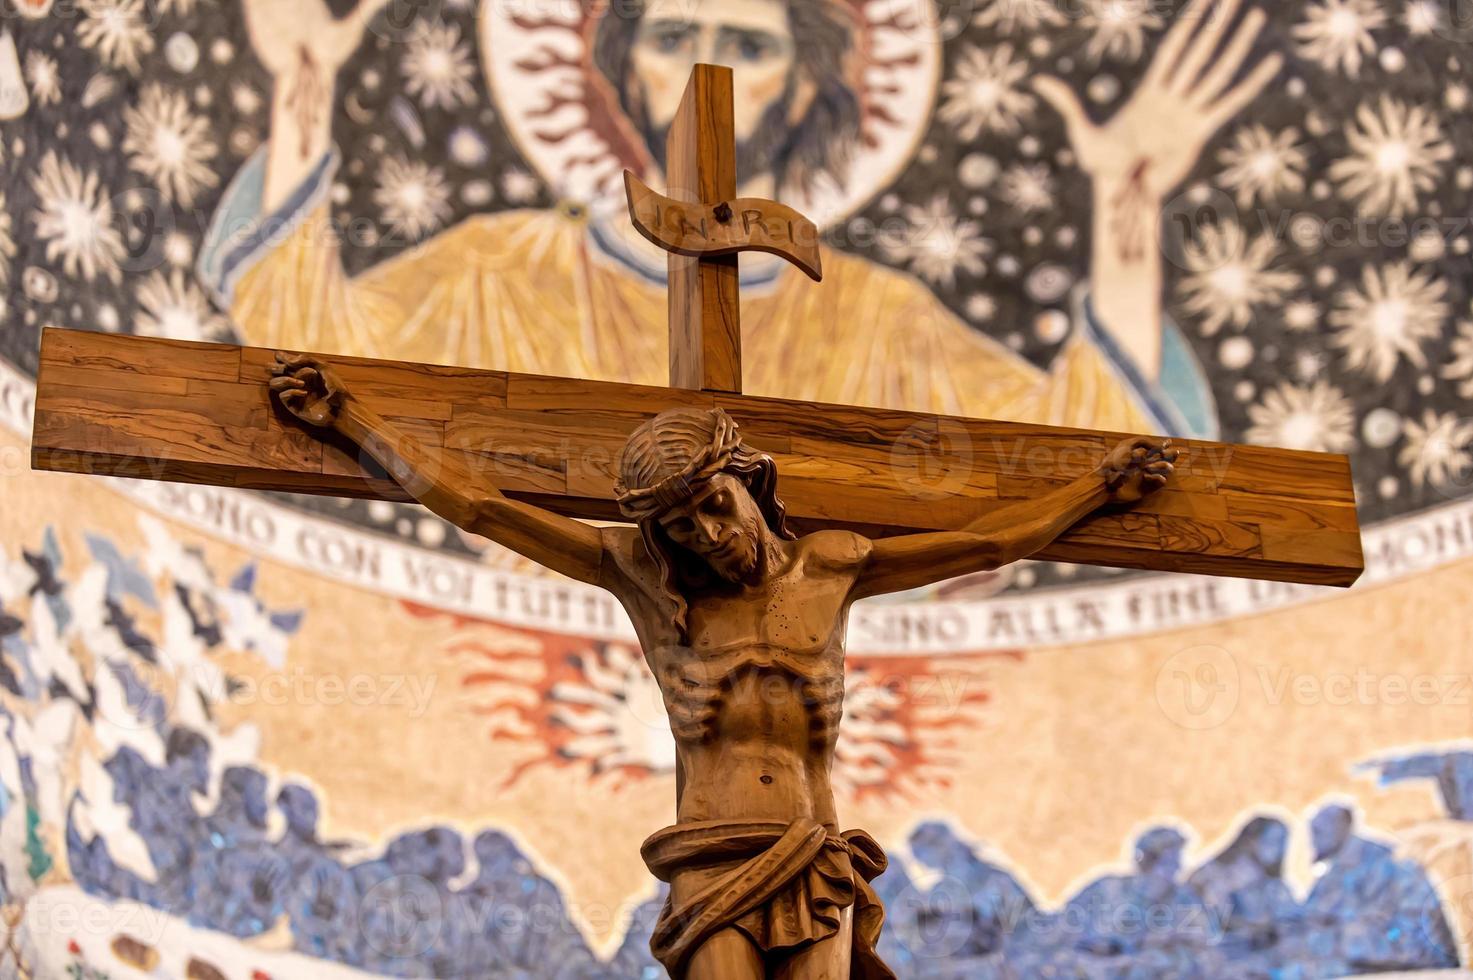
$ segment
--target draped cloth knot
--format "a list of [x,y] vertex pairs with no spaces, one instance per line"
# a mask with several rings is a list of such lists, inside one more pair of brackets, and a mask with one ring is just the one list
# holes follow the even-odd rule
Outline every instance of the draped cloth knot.
[[854,906],[850,980],[897,980],[875,951],[883,921],[883,909],[869,882],[883,872],[888,862],[882,848],[866,832],[855,830],[832,836],[823,825],[805,816],[787,824],[776,821],[717,820],[680,824],[660,830],[645,841],[640,851],[648,867],[661,881],[670,882],[678,872],[695,882],[679,903],[667,898],[651,939],[651,951],[675,980],[682,979],[687,962],[704,941],[725,928],[739,928],[763,951],[792,952],[839,933],[843,909]]

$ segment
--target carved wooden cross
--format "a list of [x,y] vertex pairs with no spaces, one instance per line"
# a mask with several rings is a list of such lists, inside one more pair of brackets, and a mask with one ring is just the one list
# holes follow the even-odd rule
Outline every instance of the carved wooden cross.
[[[962,527],[986,511],[1091,471],[1125,434],[743,396],[741,390],[736,252],[757,248],[783,255],[818,279],[817,230],[799,214],[770,201],[737,200],[729,71],[699,66],[671,131],[669,197],[625,176],[633,220],[647,237],[671,251],[671,388],[652,387],[327,355],[356,396],[418,438],[457,454],[503,492],[574,517],[619,520],[613,494],[617,456],[628,434],[645,418],[677,406],[721,406],[739,423],[748,442],[777,458],[781,493],[796,531],[843,526],[871,535]],[[411,498],[350,446],[303,431],[268,394],[275,350],[49,329],[42,340],[32,451],[35,468],[295,492],[400,500]],[[1364,567],[1347,457],[1178,439],[1183,453],[1170,484],[1127,513],[1100,513],[1086,519],[1037,556],[1059,561],[1347,586]]]

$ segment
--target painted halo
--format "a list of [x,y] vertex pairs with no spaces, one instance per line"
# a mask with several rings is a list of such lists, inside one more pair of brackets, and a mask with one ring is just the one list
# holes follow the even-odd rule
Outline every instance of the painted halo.
[[[622,196],[622,169],[645,173],[649,158],[642,138],[625,115],[616,93],[592,62],[592,38],[610,0],[487,0],[480,9],[479,40],[487,81],[504,126],[527,160],[560,199],[589,202]],[[806,191],[795,186],[781,188],[779,198],[823,227],[833,226],[861,208],[907,166],[927,129],[939,78],[942,35],[930,0],[827,0],[847,6],[858,29],[853,72],[861,102],[860,132],[844,182],[820,174]]]

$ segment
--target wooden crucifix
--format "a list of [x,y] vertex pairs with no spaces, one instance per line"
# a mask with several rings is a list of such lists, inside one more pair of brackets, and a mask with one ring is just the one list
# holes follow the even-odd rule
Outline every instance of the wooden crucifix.
[[[884,867],[884,852],[863,832],[840,833],[828,776],[842,711],[845,625],[850,603],[1029,557],[1348,586],[1363,568],[1349,465],[1341,456],[982,420],[742,396],[736,253],[753,248],[782,254],[818,279],[821,265],[813,225],[775,202],[736,199],[728,70],[699,65],[671,134],[669,196],[625,177],[633,220],[645,235],[671,252],[671,387],[665,388],[57,330],[43,335],[32,456],[36,468],[419,502],[465,530],[487,536],[561,573],[612,591],[628,612],[664,698],[677,748],[677,821],[644,842],[644,860],[672,889],[652,944],[672,976],[691,980],[894,976],[873,952],[883,914],[868,881]],[[598,529],[579,518],[625,522]]]

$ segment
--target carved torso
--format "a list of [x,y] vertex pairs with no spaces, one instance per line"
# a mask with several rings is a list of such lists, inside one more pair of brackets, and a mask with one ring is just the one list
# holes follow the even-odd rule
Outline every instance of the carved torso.
[[725,586],[687,597],[689,646],[680,643],[671,619],[672,607],[659,586],[659,574],[636,533],[610,529],[610,550],[618,570],[607,581],[631,614],[649,663],[663,693],[681,769],[679,815],[681,821],[723,818],[780,818],[807,815],[831,825],[835,820],[828,776],[842,713],[844,686],[844,639],[850,591],[860,559],[855,537],[844,532],[825,532],[785,544],[787,561],[758,587]]

